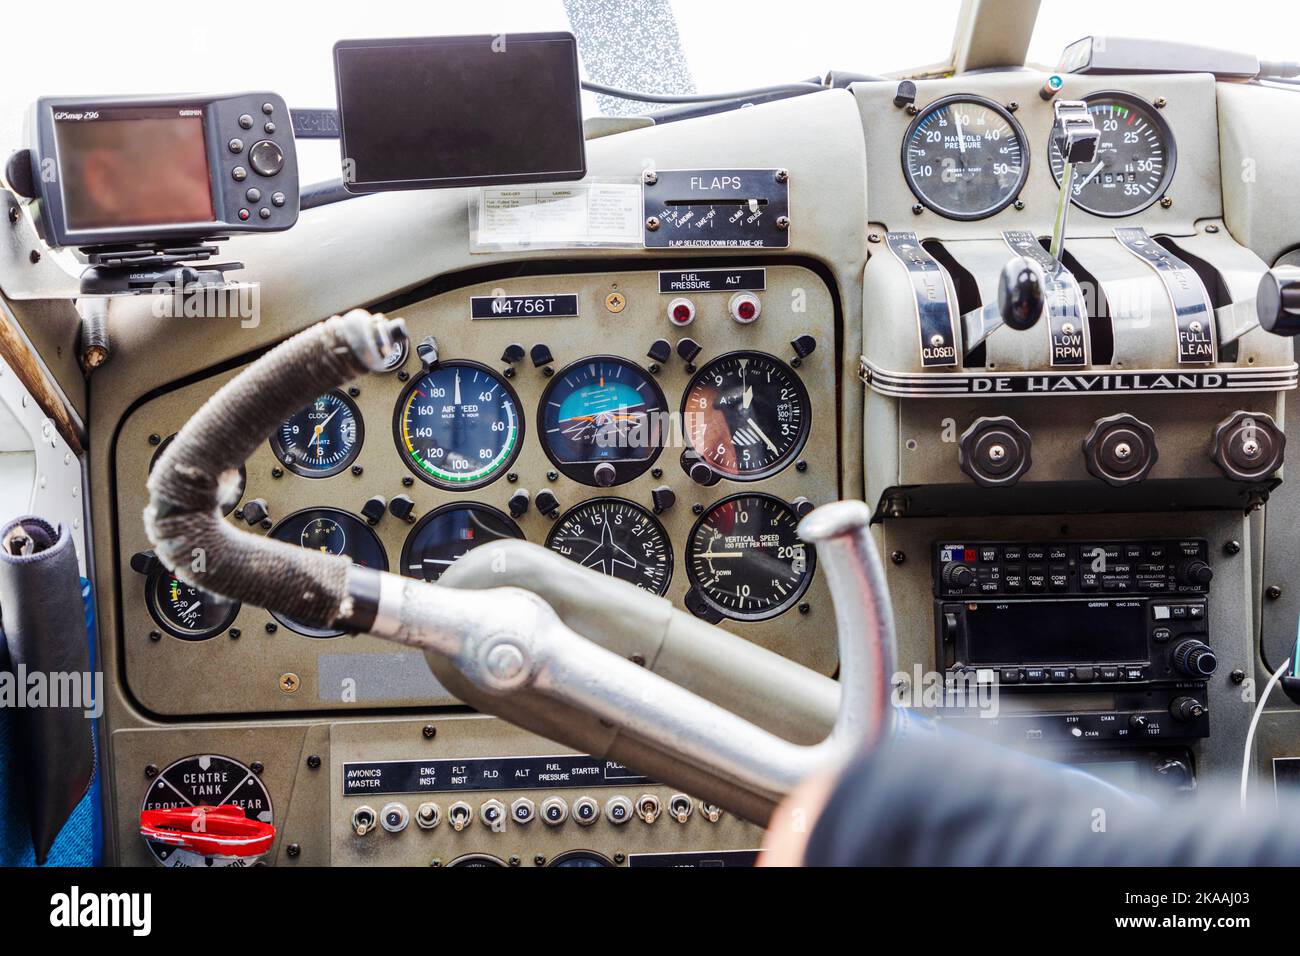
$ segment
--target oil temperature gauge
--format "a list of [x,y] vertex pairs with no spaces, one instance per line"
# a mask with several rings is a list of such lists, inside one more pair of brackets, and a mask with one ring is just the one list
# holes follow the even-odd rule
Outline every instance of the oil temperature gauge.
[[699,519],[689,535],[686,565],[693,591],[686,598],[687,607],[705,619],[729,618],[744,621],[759,621],[775,617],[793,606],[808,589],[815,567],[815,551],[798,537],[796,529],[799,520],[792,508],[782,500],[766,494],[748,493],[728,497],[717,503]]
[[149,574],[146,580],[146,605],[155,622],[168,634],[186,641],[202,641],[216,636],[232,624],[240,609],[240,603],[202,590],[179,579],[159,563]]

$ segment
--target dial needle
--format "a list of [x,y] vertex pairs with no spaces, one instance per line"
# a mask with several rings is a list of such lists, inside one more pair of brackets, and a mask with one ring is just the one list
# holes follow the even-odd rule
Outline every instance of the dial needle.
[[461,405],[461,401],[460,380],[459,371],[457,370],[455,374],[454,389],[454,403],[457,407]]
[[748,418],[747,423],[769,448],[773,454],[779,454],[779,450],[769,437],[765,434],[761,428],[752,418]]
[[324,428],[341,409],[341,406],[336,408],[325,420],[315,426],[313,436],[307,445],[310,447],[318,442]]

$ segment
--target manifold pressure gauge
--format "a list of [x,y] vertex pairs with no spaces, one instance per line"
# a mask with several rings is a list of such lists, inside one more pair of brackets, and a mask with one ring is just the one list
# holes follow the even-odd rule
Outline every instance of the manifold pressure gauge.
[[356,459],[362,447],[364,432],[361,415],[355,403],[342,391],[334,390],[323,395],[281,424],[271,438],[272,450],[282,464],[296,474],[311,478],[325,478],[343,471]]
[[687,388],[682,405],[683,428],[692,447],[717,474],[736,480],[753,482],[782,470],[805,445],[810,423],[808,393],[796,373],[782,361],[761,352],[739,351],[722,355],[698,371]]
[[592,499],[575,506],[557,520],[546,540],[548,548],[586,567],[636,585],[661,596],[667,589],[672,574],[673,554],[671,544],[664,529],[651,513],[635,503],[619,498],[609,497]]
[[706,620],[724,617],[742,621],[759,621],[775,617],[793,606],[807,590],[815,569],[815,551],[797,536],[798,517],[787,503],[768,494],[744,493],[722,499],[699,518],[688,539],[686,565],[692,589],[686,600],[687,607]]

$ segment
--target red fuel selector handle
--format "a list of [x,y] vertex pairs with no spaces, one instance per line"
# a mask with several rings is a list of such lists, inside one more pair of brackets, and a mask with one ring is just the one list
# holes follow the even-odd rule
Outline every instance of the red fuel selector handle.
[[247,858],[260,856],[270,850],[275,834],[274,825],[248,818],[242,809],[232,803],[219,806],[195,806],[156,810],[142,810],[140,821],[140,833],[144,838],[185,849],[205,857],[224,857]]

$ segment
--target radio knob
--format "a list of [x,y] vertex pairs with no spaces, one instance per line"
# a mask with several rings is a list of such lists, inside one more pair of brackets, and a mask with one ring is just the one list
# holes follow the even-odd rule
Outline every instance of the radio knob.
[[953,589],[964,589],[975,582],[975,571],[968,565],[958,562],[947,562],[941,572],[941,578],[945,587]]
[[1207,586],[1213,578],[1213,568],[1206,562],[1199,559],[1188,559],[1178,564],[1177,573],[1179,580],[1188,585],[1199,586]]
[[1175,668],[1184,675],[1195,678],[1206,678],[1212,675],[1217,667],[1217,657],[1209,646],[1199,640],[1189,639],[1179,643],[1172,652],[1172,661]]
[[1207,709],[1200,701],[1188,696],[1180,696],[1172,701],[1170,707],[1170,713],[1177,721],[1186,722],[1198,719],[1206,713]]
[[1156,764],[1153,768],[1154,772],[1172,786],[1178,789],[1188,788],[1194,781],[1193,774],[1185,761],[1174,758],[1167,758]]

